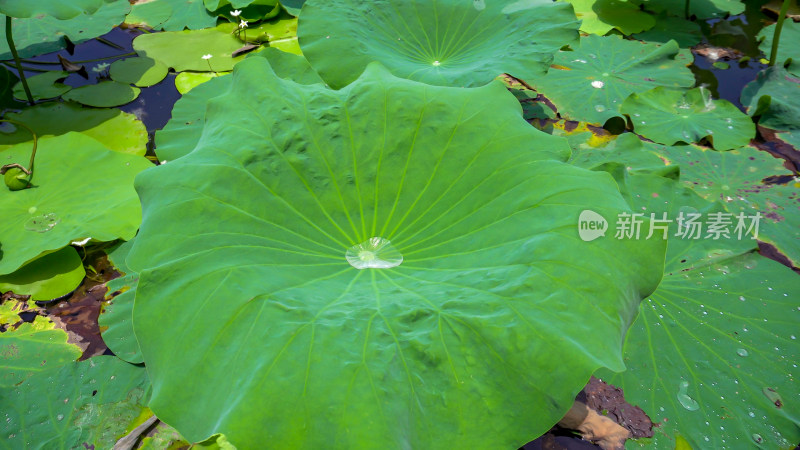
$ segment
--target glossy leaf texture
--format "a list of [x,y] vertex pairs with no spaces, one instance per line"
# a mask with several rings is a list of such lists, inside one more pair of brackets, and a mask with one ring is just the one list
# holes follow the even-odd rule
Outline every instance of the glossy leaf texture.
[[695,82],[692,72],[686,67],[691,61],[690,57],[683,53],[674,41],[661,45],[624,40],[616,36],[603,37],[591,35],[581,38],[580,44],[571,51],[561,51],[556,54],[553,68],[546,75],[531,82],[537,90],[554,103],[563,118],[602,124],[611,117],[619,116],[622,103],[632,93],[645,91],[660,86],[676,88],[693,86]]
[[[221,432],[238,448],[251,448],[268,441],[277,448],[371,448],[379,441],[389,447],[440,448],[446,447],[515,448],[536,437],[561,418],[596,367],[623,368],[619,353],[622,336],[640,300],[656,287],[662,270],[664,242],[602,239],[584,243],[578,236],[578,215],[587,207],[611,217],[627,207],[610,176],[563,164],[569,152],[565,140],[539,132],[524,121],[518,101],[499,83],[471,90],[430,86],[394,77],[378,64],[370,65],[361,78],[340,91],[280,79],[263,58],[251,58],[236,65],[231,90],[209,101],[203,132],[195,150],[183,157],[142,173],[136,181],[146,217],[127,262],[140,276],[133,313],[134,327],[154,388],[152,411],[193,442]],[[344,258],[349,248],[374,237],[387,239],[404,258],[399,267],[357,270]]]
[[298,34],[303,54],[331,87],[338,89],[355,80],[370,61],[379,61],[397,76],[436,85],[470,87],[485,85],[503,72],[530,81],[545,73],[552,60],[552,54],[563,46],[576,41],[578,23],[569,4],[560,3],[506,0],[484,1],[441,0],[434,2],[418,0],[360,2],[351,0],[309,0],[303,5]]
[[[32,188],[16,191],[0,189],[0,201],[7,216],[0,224],[0,251],[0,274],[9,274],[34,258],[59,249],[73,241],[90,237],[98,241],[110,241],[120,238],[133,238],[141,219],[141,211],[138,199],[131,183],[135,175],[151,165],[145,158],[110,151],[97,141],[80,133],[71,132],[58,136],[39,139]],[[32,145],[25,142],[0,151],[0,158],[9,162],[28,163]],[[107,208],[99,209],[92,203],[86,201],[87,193],[101,192],[108,201]],[[68,168],[79,167],[93,176],[76,176]]]
[[[658,426],[652,441],[644,440],[639,444],[653,448],[677,448],[676,443],[683,439],[693,448],[735,449],[748,448],[792,448],[800,438],[800,392],[796,379],[800,375],[796,342],[800,321],[800,308],[796,301],[800,293],[795,274],[788,268],[755,253],[755,241],[746,232],[716,239],[708,236],[705,226],[697,237],[694,232],[679,236],[676,220],[679,214],[699,213],[707,225],[709,214],[726,214],[719,202],[707,202],[675,181],[651,175],[630,175],[625,182],[633,208],[659,215],[666,212],[671,219],[665,276],[657,291],[641,304],[640,314],[626,337],[625,359],[628,370],[617,375],[604,370],[597,375],[624,390],[626,400],[643,408]],[[734,230],[738,220],[734,219],[730,231]]]

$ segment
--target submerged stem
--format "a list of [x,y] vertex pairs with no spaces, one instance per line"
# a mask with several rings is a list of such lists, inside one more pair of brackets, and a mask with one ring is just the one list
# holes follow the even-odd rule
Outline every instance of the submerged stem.
[[779,14],[774,32],[770,56],[769,61],[769,66],[773,66],[777,58],[777,54],[779,46],[779,42],[780,36],[785,18],[789,8],[790,0],[784,0],[781,8]]
[[5,26],[6,30],[6,40],[15,62],[19,77],[30,105],[34,105],[34,101],[23,70],[19,56],[13,41],[12,30],[12,16],[6,16]]

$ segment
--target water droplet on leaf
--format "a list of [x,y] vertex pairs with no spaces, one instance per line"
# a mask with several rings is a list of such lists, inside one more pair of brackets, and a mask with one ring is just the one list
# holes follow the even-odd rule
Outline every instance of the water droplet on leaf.
[[24,226],[26,230],[42,233],[50,231],[60,222],[60,218],[55,213],[50,213],[32,217],[26,222]]
[[354,246],[347,250],[345,257],[350,265],[358,269],[377,268],[392,268],[400,265],[403,261],[403,257],[399,251],[386,239],[381,237],[374,237],[362,243]]
[[679,393],[677,394],[677,398],[680,404],[686,409],[690,411],[694,411],[699,409],[699,403],[689,396],[687,392],[689,384],[687,381],[681,381],[680,386]]

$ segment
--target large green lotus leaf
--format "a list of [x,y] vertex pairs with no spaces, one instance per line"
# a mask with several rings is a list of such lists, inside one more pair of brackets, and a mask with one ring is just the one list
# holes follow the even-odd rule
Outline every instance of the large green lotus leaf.
[[0,423],[0,432],[4,438],[0,444],[3,448],[16,449],[88,448],[111,449],[129,424],[142,412],[149,396],[150,384],[144,367],[129,364],[113,356],[98,356],[85,361],[65,365],[60,369],[33,375],[20,385],[0,391],[0,396],[7,418]]
[[659,143],[670,145],[680,142],[691,143],[707,138],[717,150],[728,150],[747,145],[755,135],[755,124],[733,104],[726,100],[713,100],[709,91],[702,87],[684,91],[659,87],[648,91],[632,94],[622,103],[621,112],[629,116],[636,132],[649,139]]
[[[141,219],[140,204],[131,184],[135,175],[151,165],[145,158],[111,151],[94,139],[78,133],[71,132],[63,135],[39,139],[32,188],[16,191],[0,188],[0,202],[3,206],[4,219],[0,224],[0,240],[2,252],[0,256],[0,274],[8,274],[40,255],[57,250],[73,241],[90,237],[98,241],[111,241],[119,238],[129,239],[134,236]],[[5,164],[15,162],[27,165],[32,144],[25,142],[0,152],[0,160]],[[94,202],[86,200],[93,195],[101,195],[105,206],[98,209]],[[71,169],[78,168],[82,175],[77,175]]]
[[52,16],[60,20],[72,18],[80,14],[91,14],[98,10],[103,4],[103,0],[39,0],[35,1],[23,0],[4,0],[0,5],[0,14],[18,18],[25,18],[39,16],[43,15],[48,16]]
[[611,29],[616,29],[627,35],[644,31],[653,27],[656,22],[653,16],[641,10],[637,4],[623,0],[560,0],[568,2],[573,5],[577,18],[581,20],[580,31],[589,34],[606,35]]
[[108,258],[121,273],[121,277],[111,280],[106,283],[108,293],[107,298],[110,302],[105,304],[101,314],[98,318],[103,340],[115,355],[131,363],[142,363],[143,361],[140,349],[133,330],[132,314],[136,289],[138,282],[138,274],[134,272],[127,266],[126,259],[135,239],[132,239],[117,246],[108,252]]
[[[232,53],[242,47],[242,43],[230,32],[232,24],[222,24],[215,28],[170,32],[143,34],[134,39],[133,46],[140,56],[152,58],[177,71],[214,71],[219,72],[230,71],[235,63],[245,56],[231,57]],[[208,54],[212,55],[212,59],[204,60],[203,56]]]
[[[781,33],[776,60],[776,64],[783,65],[790,57],[792,60],[787,70],[796,76],[800,77],[800,49],[797,44],[800,40],[800,24],[788,19],[784,24]],[[759,48],[768,58],[771,54],[771,49],[776,25],[773,24],[763,28],[756,37],[761,41]]]
[[136,99],[140,93],[140,89],[132,86],[114,81],[101,81],[100,83],[87,85],[71,90],[62,97],[66,100],[77,102],[87,106],[100,107],[110,107],[121,106],[129,103]]
[[544,74],[552,60],[552,54],[561,47],[576,41],[578,24],[570,4],[562,3],[510,0],[479,1],[459,0],[441,0],[434,2],[420,0],[359,2],[351,0],[308,0],[303,7],[298,33],[303,54],[331,87],[338,89],[355,80],[370,61],[380,61],[395,75],[435,85],[468,87],[485,85],[503,72],[530,81]]
[[[115,26],[121,23],[131,7],[130,3],[126,0],[95,0],[102,6],[91,15],[81,14],[67,20],[61,20],[51,15],[38,15],[25,19],[15,19],[11,22],[15,45],[21,57],[28,57],[60,50],[64,48],[64,36],[68,37],[72,42],[77,44],[107,33]],[[5,39],[0,39],[0,59],[11,59],[11,54]],[[58,3],[65,4],[70,3],[65,1],[37,1],[21,0],[31,4],[44,3]],[[5,33],[5,21],[0,21],[0,33]]]
[[[618,353],[624,331],[641,298],[657,285],[663,261],[662,241],[579,240],[577,217],[585,208],[612,215],[627,207],[610,176],[562,164],[569,151],[565,140],[537,131],[522,118],[520,105],[499,81],[477,89],[435,87],[395,77],[377,63],[370,65],[360,79],[340,91],[283,80],[273,73],[267,61],[253,57],[236,65],[230,91],[209,101],[203,133],[195,149],[184,157],[142,173],[135,181],[144,206],[144,221],[127,263],[140,274],[133,316],[134,328],[156,390],[150,406],[157,415],[194,442],[222,432],[238,448],[255,448],[266,441],[276,448],[373,447],[379,441],[389,448],[516,448],[558,422],[595,367],[623,368]],[[354,245],[386,244],[376,255]],[[364,264],[392,268],[359,270]]]
[[633,37],[640,40],[654,42],[666,43],[674,39],[680,47],[685,48],[694,46],[702,41],[703,36],[699,23],[666,14],[662,14],[656,18],[656,24],[650,29],[644,32],[635,34]]
[[[146,127],[132,114],[125,113],[116,109],[91,109],[69,102],[47,103],[24,109],[18,113],[7,113],[6,118],[22,122],[36,132],[39,137],[61,135],[71,131],[79,132],[93,138],[102,143],[109,149],[119,152],[142,156],[146,153],[148,138]],[[0,133],[0,145],[10,145],[32,140],[32,135],[25,129],[19,126],[13,133]]]
[[168,69],[163,63],[149,58],[135,57],[116,61],[110,66],[109,73],[113,80],[123,83],[132,84],[138,87],[146,87],[154,85],[162,81],[168,75]]
[[[173,109],[171,119],[163,129],[157,132],[155,138],[157,154],[161,160],[171,161],[185,155],[194,149],[201,136],[205,121],[206,104],[208,100],[228,91],[232,83],[232,77],[223,77],[212,78],[205,83],[194,88],[177,101]],[[283,52],[273,48],[267,48],[262,51],[247,58],[265,58],[279,77],[289,79],[301,84],[309,84],[324,83],[303,57]]]
[[[745,12],[745,5],[739,0],[690,0],[690,15],[693,15],[700,19],[722,18],[728,15],[736,15]],[[639,0],[636,2],[644,5],[646,9],[658,12],[667,12],[673,14],[684,15],[686,0]]]
[[[72,87],[59,82],[64,80],[69,74],[67,71],[51,71],[43,74],[34,76],[27,79],[30,91],[35,101],[58,97],[72,89]],[[27,99],[22,83],[18,82],[13,89],[14,97],[21,101]]]
[[[4,361],[0,369],[0,392],[10,389],[34,374],[53,370],[75,361],[80,357],[82,352],[77,346],[67,343],[68,336],[64,330],[54,328],[53,324],[42,316],[36,316],[33,322],[22,322],[18,328],[8,330],[0,335],[0,355]],[[4,411],[8,405],[4,403]]]
[[[740,241],[734,233],[730,239],[694,239],[675,236],[675,222],[671,225],[664,279],[656,292],[641,304],[639,316],[625,339],[625,359],[628,370],[617,375],[603,369],[596,375],[624,390],[626,400],[643,408],[658,426],[651,442],[642,443],[653,448],[675,448],[679,435],[695,449],[792,448],[800,439],[798,369],[797,335],[800,324],[800,309],[796,300],[800,294],[797,275],[784,266],[754,253],[755,241],[744,235]],[[678,188],[674,181],[652,176],[630,176],[628,189],[640,195],[630,197],[634,209],[644,208],[649,212],[666,212],[673,221],[682,212],[702,213],[704,222],[709,213],[725,213],[720,204],[704,202],[687,189]]]
[[800,266],[800,183],[795,182],[786,185],[766,184],[762,180],[773,175],[790,175],[782,165],[783,161],[751,147],[746,147],[730,152],[721,153],[690,146],[684,147],[663,148],[663,153],[671,162],[681,165],[681,179],[702,196],[711,200],[720,200],[728,211],[734,214],[754,215],[758,212],[762,216],[759,221],[758,238],[775,246],[791,260],[795,266]]
[[0,275],[0,292],[12,291],[16,294],[23,295],[30,295],[32,300],[39,300],[48,301],[68,294],[79,286],[85,275],[82,261],[74,247],[69,246],[55,252],[47,254],[30,262],[9,275]]
[[751,116],[760,115],[759,123],[766,127],[779,130],[789,130],[800,129],[800,78],[794,76],[780,66],[773,66],[759,73],[754,81],[747,84],[742,91],[741,102],[747,107],[747,111]]
[[692,61],[681,53],[677,44],[673,41],[660,45],[625,40],[617,36],[604,37],[590,35],[581,38],[579,46],[572,51],[559,51],[555,57],[555,67],[544,76],[531,81],[537,90],[553,102],[562,116],[569,119],[603,124],[607,119],[620,115],[619,109],[623,102],[630,94],[645,91],[658,86],[675,87],[690,87],[695,81],[693,74],[686,66]]

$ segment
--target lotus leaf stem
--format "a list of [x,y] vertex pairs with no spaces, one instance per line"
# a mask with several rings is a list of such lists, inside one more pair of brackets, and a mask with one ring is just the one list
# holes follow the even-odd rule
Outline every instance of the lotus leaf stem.
[[34,100],[27,82],[21,63],[19,56],[13,41],[12,30],[12,16],[6,16],[5,26],[6,30],[6,37],[7,43],[14,59],[19,77],[30,105],[34,105]]
[[774,32],[769,61],[769,66],[773,66],[777,59],[777,54],[779,46],[779,42],[782,29],[784,21],[788,11],[790,4],[790,0],[784,0],[781,8],[779,14]]
[[33,138],[33,142],[30,160],[29,162],[28,169],[18,164],[11,164],[2,166],[1,172],[4,173],[8,168],[15,167],[19,168],[28,175],[30,175],[29,184],[32,179],[34,168],[35,157],[38,144],[38,137],[34,130],[25,124],[16,120],[6,119],[0,119],[0,122],[7,122],[24,128],[30,132]]

